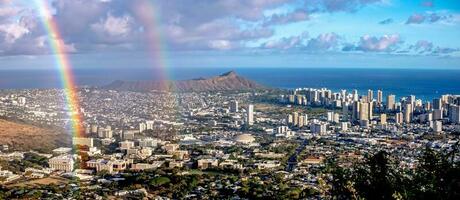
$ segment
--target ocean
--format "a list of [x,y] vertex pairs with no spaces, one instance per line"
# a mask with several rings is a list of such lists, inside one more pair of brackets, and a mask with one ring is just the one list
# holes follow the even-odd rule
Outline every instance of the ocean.
[[[278,88],[291,89],[302,87],[320,88],[325,87],[337,92],[343,89],[350,91],[356,88],[360,94],[366,94],[368,89],[376,90],[379,89],[383,91],[385,96],[389,94],[395,94],[397,98],[410,95],[416,95],[416,97],[425,100],[430,100],[438,97],[443,94],[460,94],[460,70],[414,69],[363,69],[325,68],[283,68],[238,68],[234,69],[226,68],[189,68],[169,69],[167,74],[170,79],[177,80],[181,80],[214,76],[233,70],[240,75],[265,85]],[[0,70],[0,89],[50,88],[61,88],[59,73],[55,70]],[[78,69],[74,71],[75,79],[78,85],[103,86],[115,80],[150,80],[159,78],[158,70],[135,68],[137,69]]]

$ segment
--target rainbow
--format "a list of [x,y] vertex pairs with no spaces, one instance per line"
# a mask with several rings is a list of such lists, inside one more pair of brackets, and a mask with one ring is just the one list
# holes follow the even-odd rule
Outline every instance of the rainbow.
[[157,70],[154,72],[157,76],[156,77],[163,83],[163,87],[166,89],[174,90],[174,85],[172,85],[173,89],[168,87],[168,80],[170,80],[171,75],[172,71],[169,70],[168,58],[167,53],[166,46],[161,29],[160,16],[157,7],[153,2],[155,1],[147,0],[145,1],[138,1],[133,5],[132,9],[137,17],[143,25],[143,29],[146,41],[146,49],[148,50],[149,54],[150,61],[153,65],[152,69]]
[[72,70],[72,66],[68,57],[65,44],[58,27],[57,23],[54,18],[49,7],[48,3],[44,0],[34,0],[39,11],[41,16],[40,17],[42,21],[43,25],[47,32],[47,40],[50,45],[51,50],[55,58],[56,65],[59,71],[62,85],[64,92],[66,103],[66,107],[69,113],[71,129],[71,134],[75,137],[79,137],[83,136],[82,123],[82,117],[80,112],[80,108],[78,94],[77,89],[73,75]]

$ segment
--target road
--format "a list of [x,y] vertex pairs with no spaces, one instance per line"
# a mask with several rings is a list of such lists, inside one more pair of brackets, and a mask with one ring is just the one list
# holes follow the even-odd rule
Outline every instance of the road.
[[290,172],[294,170],[296,167],[298,163],[297,159],[298,155],[302,152],[305,147],[305,146],[309,144],[309,142],[306,138],[302,143],[289,158],[287,162],[287,164],[286,171]]

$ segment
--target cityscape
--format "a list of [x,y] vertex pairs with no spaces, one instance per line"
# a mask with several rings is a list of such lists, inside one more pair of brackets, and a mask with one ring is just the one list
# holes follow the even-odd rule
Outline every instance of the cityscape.
[[[2,143],[1,161],[8,163],[16,160],[33,159],[32,163],[21,166],[5,165],[1,172],[3,182],[11,186],[32,185],[42,181],[70,185],[68,193],[64,194],[42,189],[49,197],[68,198],[77,192],[87,198],[101,198],[105,196],[122,197],[133,195],[142,195],[153,198],[157,195],[166,198],[222,198],[230,194],[245,197],[244,188],[253,180],[263,185],[270,184],[270,192],[279,194],[283,190],[290,195],[300,196],[306,189],[314,198],[324,198],[327,190],[322,183],[326,179],[323,170],[329,158],[335,158],[341,166],[350,166],[367,155],[382,151],[390,152],[398,158],[398,169],[413,169],[417,164],[422,151],[427,147],[440,151],[451,150],[457,145],[460,131],[460,95],[446,94],[430,101],[423,101],[412,95],[397,97],[380,90],[356,91],[332,91],[326,88],[299,88],[292,90],[262,89],[253,91],[217,92],[154,92],[148,93],[90,88],[81,88],[78,92],[81,102],[80,111],[83,115],[84,137],[72,137],[74,147],[67,145],[45,150],[47,154],[34,151],[13,151],[18,147]],[[35,89],[31,90],[8,90],[0,92],[0,108],[2,117],[65,128],[69,121],[63,98],[63,91],[54,89]],[[180,192],[173,190],[174,186],[158,190],[173,181],[171,173],[184,179],[203,177],[204,181],[193,180],[197,187]],[[122,187],[126,182],[142,173],[150,173],[155,183],[149,181],[147,185],[139,182],[136,188]],[[282,181],[289,189],[278,188],[277,181]],[[61,101],[52,101],[56,96],[60,97]],[[79,183],[72,183],[76,178]]]
[[132,0],[0,0],[0,200],[56,200],[149,200],[206,200],[210,199],[249,200],[257,199],[270,200],[298,199],[317,200],[460,200],[460,39],[460,3],[456,0]]

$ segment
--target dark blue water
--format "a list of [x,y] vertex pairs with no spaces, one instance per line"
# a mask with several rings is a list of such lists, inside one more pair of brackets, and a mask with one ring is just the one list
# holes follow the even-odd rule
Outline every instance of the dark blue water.
[[[238,74],[268,86],[283,88],[312,87],[315,88],[326,87],[335,91],[342,89],[350,90],[355,89],[364,94],[369,89],[375,90],[379,89],[383,90],[385,96],[390,93],[395,94],[399,97],[406,96],[412,94],[422,99],[427,100],[438,97],[442,94],[460,94],[460,70],[404,69],[323,69],[315,68],[311,69],[305,68],[300,69],[288,68],[239,68],[235,70]],[[144,80],[157,79],[164,74],[161,70],[143,69],[79,69],[74,72],[77,84],[82,85],[90,85],[99,86],[107,84],[115,80]],[[61,86],[58,72],[53,70],[0,70],[0,89],[43,88],[57,88]],[[181,80],[218,75],[232,69],[220,68],[181,68],[179,69],[170,69],[167,74],[169,78],[176,80]]]

